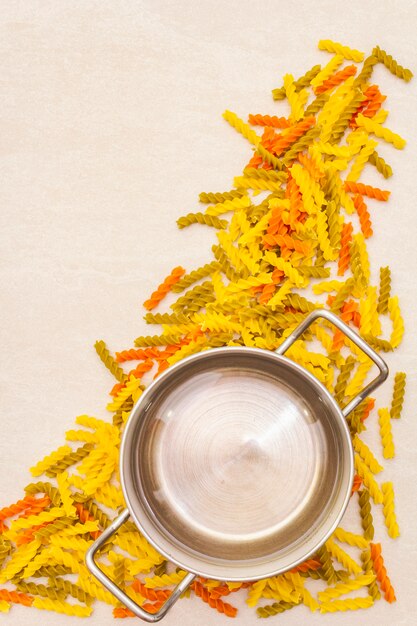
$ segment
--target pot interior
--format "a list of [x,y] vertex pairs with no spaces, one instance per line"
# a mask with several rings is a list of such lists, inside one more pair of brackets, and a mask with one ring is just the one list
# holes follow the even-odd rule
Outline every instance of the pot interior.
[[352,454],[349,433],[341,412],[324,387],[308,372],[285,357],[257,349],[232,347],[206,351],[184,360],[168,370],[146,391],[132,412],[124,435],[121,472],[126,500],[136,523],[157,549],[184,568],[211,578],[246,580],[265,577],[288,569],[314,552],[335,528],[346,506],[352,481]]

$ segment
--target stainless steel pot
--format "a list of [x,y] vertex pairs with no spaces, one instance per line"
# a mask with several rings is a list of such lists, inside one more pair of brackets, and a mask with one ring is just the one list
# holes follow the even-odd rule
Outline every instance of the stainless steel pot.
[[[145,391],[131,412],[122,440],[120,460],[120,477],[127,507],[92,545],[86,554],[86,565],[106,588],[139,617],[148,622],[159,621],[197,575],[227,581],[257,580],[285,572],[311,556],[335,530],[349,501],[354,471],[352,444],[345,417],[388,376],[388,368],[378,354],[340,319],[326,310],[314,310],[275,352],[246,347],[227,347],[203,351],[186,358],[167,369]],[[130,598],[95,563],[95,554],[131,515],[138,528],[154,547],[169,560],[189,572],[156,614],[150,614]],[[342,410],[321,382],[305,369],[284,356],[285,351],[320,316],[332,323],[346,334],[379,368],[379,375]]]

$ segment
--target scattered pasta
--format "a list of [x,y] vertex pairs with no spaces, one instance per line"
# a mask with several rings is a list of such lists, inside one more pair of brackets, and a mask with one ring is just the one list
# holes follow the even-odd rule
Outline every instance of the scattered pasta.
[[[202,223],[216,230],[213,258],[190,272],[176,266],[144,303],[146,323],[160,329],[136,338],[133,346],[112,354],[102,340],[95,343],[98,356],[116,380],[107,409],[112,415],[111,422],[82,414],[76,419],[79,429],[66,432],[66,442],[29,470],[39,481],[26,485],[24,497],[0,510],[0,584],[0,611],[8,612],[14,603],[74,616],[89,616],[96,600],[110,604],[117,619],[134,615],[91,576],[84,562],[85,551],[125,505],[118,470],[120,439],[133,406],[149,383],[164,370],[188,355],[217,346],[250,346],[275,350],[310,311],[326,306],[359,332],[376,350],[389,351],[399,346],[405,330],[398,297],[391,294],[391,270],[382,266],[378,288],[372,284],[366,241],[374,233],[371,219],[375,202],[388,202],[390,191],[366,183],[367,170],[374,167],[386,180],[393,170],[376,151],[379,139],[404,149],[405,140],[384,125],[387,112],[380,108],[386,97],[370,80],[377,62],[407,82],[413,75],[377,45],[370,56],[334,41],[320,40],[319,49],[331,54],[330,61],[313,67],[298,79],[287,73],[273,93],[278,114],[249,114],[248,123],[229,110],[223,118],[250,143],[251,157],[229,192],[202,192],[198,198],[205,211],[191,211],[176,221],[180,229]],[[375,400],[367,397],[347,418],[355,454],[355,475],[350,506],[355,508],[363,529],[360,535],[342,526],[306,561],[284,574],[248,584],[196,579],[188,591],[225,616],[235,617],[238,609],[224,599],[232,593],[247,593],[247,606],[256,608],[258,616],[266,619],[302,604],[320,613],[370,608],[382,594],[389,603],[396,597],[383,560],[380,543],[372,543],[378,528],[374,525],[373,507],[381,506],[389,537],[399,536],[392,481],[378,479],[384,468],[360,435],[369,426],[380,429],[383,459],[393,458],[396,420],[403,413],[406,373],[395,374],[391,407],[374,410]],[[103,547],[99,557],[103,570],[148,611],[155,614],[186,574],[166,561],[130,521]],[[316,321],[301,342],[295,343],[287,355],[313,373],[342,406],[348,404],[365,385],[371,364],[352,342],[324,321]],[[169,294],[171,304],[163,312],[153,312]],[[321,591],[308,585],[315,579]],[[390,336],[382,329],[391,326]]]

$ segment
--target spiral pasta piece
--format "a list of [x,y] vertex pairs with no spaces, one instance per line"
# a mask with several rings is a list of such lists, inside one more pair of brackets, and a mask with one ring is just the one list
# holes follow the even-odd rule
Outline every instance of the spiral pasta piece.
[[316,309],[316,305],[304,297],[297,294],[290,294],[286,297],[285,301],[289,306],[300,311],[304,313],[308,313]]
[[248,121],[251,125],[268,126],[281,129],[288,128],[290,124],[287,118],[267,115],[257,114],[249,114]]
[[333,134],[337,129],[336,125],[338,120],[352,98],[351,92],[353,80],[353,76],[343,83],[333,92],[321,111],[318,116],[318,125],[321,126],[320,139],[325,143],[331,140]]
[[18,547],[13,554],[2,571],[0,571],[0,584],[10,580],[26,566],[33,558],[37,553],[41,545],[40,540],[35,540],[31,542]]
[[291,570],[290,571],[304,572],[308,572],[310,570],[316,570],[320,568],[321,566],[321,562],[319,559],[315,558],[313,559],[308,559],[297,566]]
[[308,589],[304,587],[302,590],[302,603],[306,606],[313,612],[317,611],[319,607],[319,603],[317,601],[311,594]]
[[283,78],[283,83],[285,90],[287,99],[288,99],[291,108],[291,112],[290,119],[297,121],[301,119],[304,116],[303,95],[307,93],[303,90],[297,92],[295,87],[293,75],[287,73]]
[[126,378],[126,376],[121,368],[117,364],[116,360],[111,356],[109,351],[106,346],[105,342],[101,340],[96,342],[94,346],[99,357],[106,367],[115,377],[118,381],[123,382]]
[[374,602],[372,597],[368,597],[362,598],[358,597],[358,598],[342,600],[337,600],[329,602],[322,603],[320,606],[320,612],[325,613],[341,611],[354,610],[370,608]]
[[279,191],[281,188],[281,183],[276,181],[254,177],[245,176],[235,177],[235,184],[243,188],[247,189],[258,190],[262,190]]
[[330,585],[336,582],[337,578],[336,574],[329,551],[326,544],[324,544],[317,550],[317,555],[322,565],[322,569],[324,578],[328,583]]
[[176,585],[184,579],[186,572],[182,571],[180,572],[175,572],[170,574],[156,575],[152,577],[145,577],[145,583],[148,589],[163,588],[167,586]]
[[373,319],[372,308],[372,303],[370,297],[362,297],[359,304],[360,318],[360,330],[362,335],[369,335],[372,331]]
[[178,282],[171,287],[171,289],[174,293],[178,293],[189,287],[196,282],[210,275],[216,271],[220,269],[220,264],[216,261],[212,262],[204,265],[196,270],[194,270],[188,274],[184,275]]
[[267,579],[267,583],[269,591],[265,588],[263,592],[263,597],[274,598],[289,602],[299,602],[301,598],[300,590],[294,584],[293,580],[289,579],[290,574],[283,574],[281,575],[272,577]]
[[291,165],[295,159],[298,159],[299,154],[308,149],[312,144],[314,139],[321,135],[321,129],[318,127],[311,128],[304,134],[288,149],[283,156],[282,161],[283,165],[287,166],[291,166]]
[[374,349],[385,351],[383,352],[388,352],[393,350],[393,346],[389,341],[376,337],[371,334],[366,334],[362,336]]
[[131,375],[129,380],[126,384],[124,388],[117,394],[112,402],[107,405],[107,409],[110,411],[116,411],[131,397],[136,401],[141,394],[140,380]]
[[[357,181],[361,174],[363,169],[368,161],[370,156],[374,151],[375,147],[377,146],[377,142],[372,140],[368,140],[363,146],[360,151],[352,165],[351,169],[348,175],[346,180],[349,182]],[[366,120],[363,116],[359,116]]]
[[[144,317],[147,324],[174,324],[187,323],[191,320],[188,316],[181,313],[147,313]],[[133,353],[139,353],[139,356],[130,356],[130,350],[115,354],[119,360],[119,355],[124,355],[120,357],[121,361],[125,360],[129,360],[137,358],[143,359],[152,358],[159,358],[159,351],[155,348],[150,348],[143,350],[134,350]]]
[[358,563],[351,558],[349,554],[348,554],[341,548],[331,539],[328,539],[326,543],[326,547],[328,551],[336,560],[340,562],[343,567],[349,572],[356,574],[361,574],[361,568]]
[[[38,596],[49,598],[53,600],[64,600],[67,594],[63,591],[60,591],[52,587],[49,587],[43,584],[38,584],[31,582],[20,581],[17,585],[18,590],[25,594],[40,595]],[[30,606],[32,602],[29,603],[28,606]]]
[[90,454],[91,450],[94,448],[94,444],[87,442],[82,446],[64,456],[64,457],[48,468],[45,473],[48,477],[52,477],[56,476],[71,466],[76,464],[81,461]]
[[329,268],[320,267],[316,266],[308,266],[304,265],[297,267],[298,272],[304,276],[314,278],[325,278],[330,276],[330,272]]
[[50,577],[49,580],[50,588],[56,589],[59,594],[61,592],[67,595],[69,595],[83,603],[89,606],[93,603],[94,597],[90,595],[79,586],[65,579],[57,577]]
[[[370,548],[367,548],[361,552],[361,559],[363,570],[365,574],[374,574],[373,562],[371,558],[371,553]],[[374,601],[378,600],[381,597],[376,580],[373,580],[368,586],[368,594],[372,597]]]
[[389,266],[385,267],[380,267],[380,286],[378,299],[377,308],[378,313],[388,313],[388,302],[390,297],[391,291],[391,272]]
[[388,576],[387,571],[384,564],[384,560],[382,556],[381,544],[376,544],[370,543],[370,554],[373,561],[373,565],[376,576],[381,588],[384,593],[385,599],[390,603],[396,601],[394,589]]
[[144,553],[159,563],[161,560],[161,556],[155,549],[146,539],[143,535],[138,532],[125,532],[120,534],[117,540],[117,545],[129,552],[133,555],[140,556]]
[[79,550],[85,553],[91,545],[91,540],[84,539],[81,537],[68,537],[62,536],[58,533],[51,537],[51,545],[59,548],[63,548],[67,550]]
[[374,66],[378,63],[378,59],[372,54],[365,58],[361,71],[355,79],[354,84],[355,87],[362,87],[367,84],[372,75]]
[[[264,259],[274,267],[284,272],[284,273],[294,285],[300,287],[306,285],[306,280],[297,270],[291,263],[283,260],[282,257],[278,257],[275,253],[267,251],[264,255]],[[270,282],[263,279],[266,278],[266,276],[262,278],[263,282]]]
[[373,233],[372,225],[369,212],[365,203],[361,195],[355,195],[353,200],[359,219],[362,232],[365,238],[371,237]]
[[266,163],[267,163],[273,168],[279,171],[284,170],[284,165],[280,159],[276,157],[259,142],[256,147],[256,150]]
[[399,536],[400,532],[395,513],[394,502],[394,491],[392,482],[384,482],[381,487],[383,496],[383,510],[385,522],[388,531],[389,537],[395,538]]
[[62,505],[65,515],[72,517],[76,517],[76,510],[73,503],[72,496],[68,480],[68,475],[65,471],[57,475],[57,479],[58,485],[60,492],[61,497]]
[[328,234],[330,245],[333,251],[332,260],[336,260],[338,256],[339,251],[341,244],[341,224],[340,209],[335,199],[328,202],[326,209],[326,215],[328,226]]
[[228,603],[225,602],[218,598],[218,599],[211,597],[210,593],[202,584],[195,580],[193,584],[193,589],[196,595],[202,599],[205,602],[212,608],[216,609],[217,611],[226,615],[229,617],[235,617],[237,613],[237,609]]
[[351,261],[352,273],[353,273],[361,292],[363,291],[370,278],[370,268],[369,259],[366,248],[364,237],[362,233],[358,233],[353,236],[353,241],[351,247]]
[[[95,533],[98,529],[99,524],[97,520],[91,519],[89,515],[81,516],[85,521],[82,523],[75,523],[74,525],[60,529],[59,535],[58,535],[60,539],[67,537],[72,537],[78,535],[83,535],[87,533],[91,534],[92,538],[94,538]],[[78,516],[80,508],[85,515],[86,509],[84,509],[80,503],[75,506]],[[51,543],[54,543],[54,539],[55,538],[51,537]]]
[[[171,306],[175,312],[183,312],[190,315],[192,311],[197,311],[206,304],[214,300],[214,291],[212,281],[206,281],[201,284],[196,286],[189,290],[174,303]],[[166,333],[158,338],[154,336],[152,340],[155,344],[162,345],[169,345],[178,344],[181,340],[181,335],[184,333]],[[145,343],[150,341],[148,337],[135,340],[135,344]]]
[[344,184],[344,189],[352,193],[363,195],[382,201],[386,201],[389,199],[390,191],[386,190],[382,190],[376,187],[372,187],[372,186],[361,183],[346,180]]
[[318,283],[313,284],[313,292],[318,295],[325,293],[330,293],[333,291],[338,291],[346,284],[341,281],[335,280],[328,280],[330,281],[325,281]]
[[[247,208],[251,206],[251,200],[246,196],[241,198],[236,198],[232,200],[227,200],[221,203],[216,204],[207,208],[205,214],[205,215],[216,216],[222,215],[229,212]],[[239,186],[243,188],[245,186],[243,181]],[[280,186],[279,185],[273,189],[279,190]],[[250,184],[248,187],[250,188]]]
[[402,317],[398,299],[399,297],[395,296],[389,298],[387,308],[388,308],[388,312],[392,322],[393,328],[389,342],[394,349],[399,346],[402,340],[404,333],[404,322]]
[[335,399],[338,403],[342,403],[344,398],[347,385],[352,372],[356,364],[356,360],[353,356],[349,355],[343,365],[341,366],[334,390]]
[[389,459],[394,457],[395,453],[394,443],[393,438],[391,424],[391,419],[389,410],[385,408],[378,409],[380,433],[383,450],[383,454],[384,458]]
[[[295,81],[294,80],[295,87],[298,91],[307,86],[311,84],[315,76],[319,73],[321,69],[321,65],[315,65],[302,76]],[[272,90],[272,95],[274,100],[280,100],[286,98],[285,86],[277,89]]]
[[[250,178],[255,178],[258,180],[262,180],[269,181],[275,183],[285,183],[288,179],[288,174],[285,172],[277,172],[274,170],[257,169],[252,167],[246,167],[243,171],[244,175],[243,178],[247,177]],[[236,176],[234,180],[239,182],[242,177]],[[310,118],[309,123],[310,127],[313,124],[312,119],[314,118]],[[281,189],[277,189],[279,196]],[[242,206],[240,208],[246,208],[248,207]],[[250,203],[246,206],[250,207]],[[303,130],[301,127],[301,132]]]
[[394,379],[394,385],[390,413],[391,418],[397,419],[401,417],[401,414],[403,406],[405,392],[406,380],[406,374],[403,372],[397,372]]
[[381,104],[386,100],[386,96],[382,95],[377,85],[373,85],[366,90],[365,95],[367,99],[363,110],[363,114],[367,117],[375,117],[378,111],[380,115]]
[[97,443],[97,435],[88,431],[81,429],[78,430],[73,429],[66,431],[65,436],[67,441],[76,441],[78,442],[82,441],[88,443],[93,444]]
[[296,603],[281,601],[279,603],[275,603],[261,607],[257,607],[257,613],[258,617],[265,618],[285,612],[287,610],[291,609],[295,606],[297,606],[298,602]]
[[48,610],[53,611],[71,616],[82,617],[87,617],[91,615],[92,609],[91,607],[79,605],[71,604],[61,600],[55,600],[48,598],[35,597],[33,601],[32,606],[39,609]]
[[123,496],[119,488],[116,487],[108,482],[102,484],[97,489],[95,493],[95,497],[98,502],[109,508],[117,509],[125,504]]
[[251,586],[246,602],[248,606],[252,607],[256,606],[261,598],[268,581],[267,579],[263,579],[255,582]]
[[[144,302],[144,307],[149,310],[155,308],[171,289],[181,278],[185,274],[185,270],[181,267],[175,267],[172,271],[164,280],[152,294],[150,298]],[[184,222],[188,218],[189,223],[194,223],[188,215],[187,218],[180,218],[182,220],[180,228],[186,225],[189,225]],[[202,214],[194,214],[199,216]],[[199,217],[195,219],[198,221]]]
[[378,473],[384,469],[378,462],[369,448],[356,434],[352,441],[354,450],[356,451],[368,467],[370,471],[374,474]]
[[2,566],[4,562],[8,557],[12,549],[12,544],[10,540],[6,539],[0,535],[0,567]]
[[352,118],[356,115],[358,111],[361,107],[364,99],[364,96],[360,90],[353,89],[353,91],[347,99],[343,108],[339,111],[339,115],[335,121],[332,128],[330,138],[330,142],[334,143],[340,140],[344,135],[346,130],[351,122]]
[[370,495],[373,499],[376,504],[381,504],[383,500],[381,489],[368,468],[359,455],[355,453],[354,457],[354,461],[355,469],[358,475],[362,478],[364,486],[368,489]]
[[317,213],[318,209],[324,202],[324,195],[320,187],[302,167],[295,163],[291,168],[291,174],[298,186],[302,195],[303,203],[306,212],[313,215]]
[[308,172],[311,177],[315,180],[319,182],[324,177],[324,172],[321,161],[320,157],[314,152],[310,152],[309,154],[305,154],[301,152],[297,157],[299,162]]
[[30,515],[25,518],[19,518],[13,521],[10,528],[11,532],[14,533],[19,530],[23,530],[31,527],[32,526],[43,524],[43,522],[48,522],[56,520],[57,518],[65,516],[65,512],[63,508],[57,507],[53,507],[47,511],[43,511],[39,513],[34,515]]
[[193,224],[202,224],[218,229],[225,229],[227,225],[227,220],[221,219],[215,216],[209,215],[199,212],[195,213],[190,213],[177,219],[177,224],[180,229],[184,228],[189,226]]
[[344,57],[342,54],[336,53],[330,60],[321,70],[314,78],[311,82],[311,86],[316,94],[323,93],[327,89],[319,89],[324,84],[333,76],[336,71],[344,61]]
[[357,122],[358,126],[363,127],[367,133],[372,133],[377,137],[382,139],[391,144],[398,149],[402,149],[405,147],[406,141],[401,137],[397,134],[387,128],[384,127],[380,124],[368,118],[361,114],[357,115]]
[[392,168],[378,153],[379,152],[375,151],[369,156],[368,162],[376,167],[377,171],[381,173],[385,179],[391,177],[393,173]]
[[353,49],[336,42],[329,40],[320,40],[318,44],[319,49],[322,50],[342,55],[345,59],[350,60],[357,62],[363,61],[364,57],[364,53]]
[[71,573],[70,568],[60,565],[49,566],[45,565],[40,565],[33,571],[33,567],[32,569],[33,573],[28,575],[32,576],[36,578],[45,577],[49,577],[49,578],[57,576],[65,575]]
[[52,522],[46,522],[43,524],[32,528],[26,532],[30,532],[35,539],[40,539],[43,543],[46,540],[50,540],[49,538],[54,534],[61,531],[66,528],[74,522],[73,518],[65,517],[66,516],[59,518]]
[[[295,123],[285,130],[271,142],[271,151],[278,156],[303,136],[311,127],[315,125],[315,118],[312,116],[308,116]],[[282,171],[278,174],[282,179],[283,175]]]
[[65,445],[66,446],[61,446],[55,451],[45,457],[34,466],[30,469],[32,476],[39,476],[43,474],[49,467],[57,462],[67,455],[67,454],[73,452],[69,446]]
[[328,102],[330,95],[326,92],[319,95],[309,104],[305,110],[305,116],[308,116],[319,113],[321,110],[325,105]]
[[21,514],[26,510],[31,508],[38,500],[31,495],[27,495],[22,499],[8,506],[4,507],[0,510],[0,520],[2,521],[10,517]]
[[84,500],[83,504],[76,505],[77,513],[80,520],[85,524],[87,520],[94,521],[94,523],[98,522],[98,523],[102,528],[106,528],[110,525],[110,520],[108,516],[101,510],[93,500],[89,499]]
[[372,55],[380,62],[394,75],[406,81],[406,82],[410,81],[413,76],[411,70],[405,68],[398,64],[398,63],[392,56],[388,54],[377,45],[372,51]]
[[254,131],[246,124],[234,113],[228,110],[223,113],[223,118],[233,127],[245,137],[252,144],[256,146],[260,143],[260,138],[255,131]]
[[318,593],[318,598],[321,603],[326,603],[343,595],[359,589],[372,583],[375,579],[375,575],[371,573],[366,574],[359,574],[353,579],[336,584],[333,588],[329,588],[324,591]]
[[364,549],[368,546],[368,541],[363,537],[354,533],[345,530],[340,527],[338,527],[333,534],[333,538],[334,536],[338,541],[349,544],[348,545]]
[[223,202],[227,200],[232,200],[235,198],[239,198],[245,195],[246,191],[235,189],[227,192],[201,192],[199,195],[199,201],[206,204],[215,203],[219,203]]
[[0,589],[0,601],[6,602],[10,603],[10,602],[23,605],[24,606],[30,606],[33,604],[34,598],[31,596],[25,593],[17,591],[11,591],[4,589]]
[[347,397],[351,397],[355,396],[361,392],[365,388],[365,383],[368,373],[371,369],[373,364],[371,360],[367,360],[359,364],[352,378],[349,382],[346,388],[345,392]]
[[171,594],[171,590],[162,590],[148,589],[145,584],[141,583],[141,580],[135,579],[131,586],[131,588],[145,598],[153,602],[158,602],[156,601],[164,602],[168,599]]
[[316,88],[315,93],[318,94],[325,92],[332,89],[337,86],[348,78],[356,74],[356,66],[350,65],[337,72],[336,72]]

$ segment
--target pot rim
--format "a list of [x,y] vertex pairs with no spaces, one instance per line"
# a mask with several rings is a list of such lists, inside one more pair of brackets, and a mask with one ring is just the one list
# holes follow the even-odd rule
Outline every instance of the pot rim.
[[[252,581],[275,576],[290,570],[312,556],[327,540],[333,533],[344,514],[350,499],[354,473],[354,453],[349,428],[341,409],[335,399],[322,383],[309,371],[289,358],[276,352],[254,347],[240,346],[225,346],[201,351],[184,358],[172,365],[158,376],[144,391],[132,409],[123,433],[120,449],[120,458],[119,462],[120,480],[126,505],[135,524],[153,547],[168,560],[184,570],[206,578],[213,578],[232,582],[247,581]],[[332,523],[313,546],[304,553],[285,566],[276,567],[259,575],[259,572],[247,575],[251,565],[242,565],[242,569],[246,570],[244,577],[232,573],[222,576],[208,570],[204,571],[200,568],[195,568],[177,558],[168,549],[161,547],[151,534],[142,523],[133,503],[127,484],[129,480],[129,466],[130,460],[127,456],[131,438],[130,434],[135,428],[148,398],[154,391],[156,387],[164,385],[165,381],[175,375],[178,370],[197,360],[207,358],[215,358],[215,354],[227,352],[230,356],[231,351],[260,355],[265,358],[271,358],[294,370],[302,377],[318,389],[326,398],[333,410],[333,415],[343,439],[344,448],[346,452],[345,467],[344,471],[349,473],[344,496],[339,495],[338,509]],[[325,528],[325,521],[321,527]],[[269,561],[264,562],[265,567]]]

